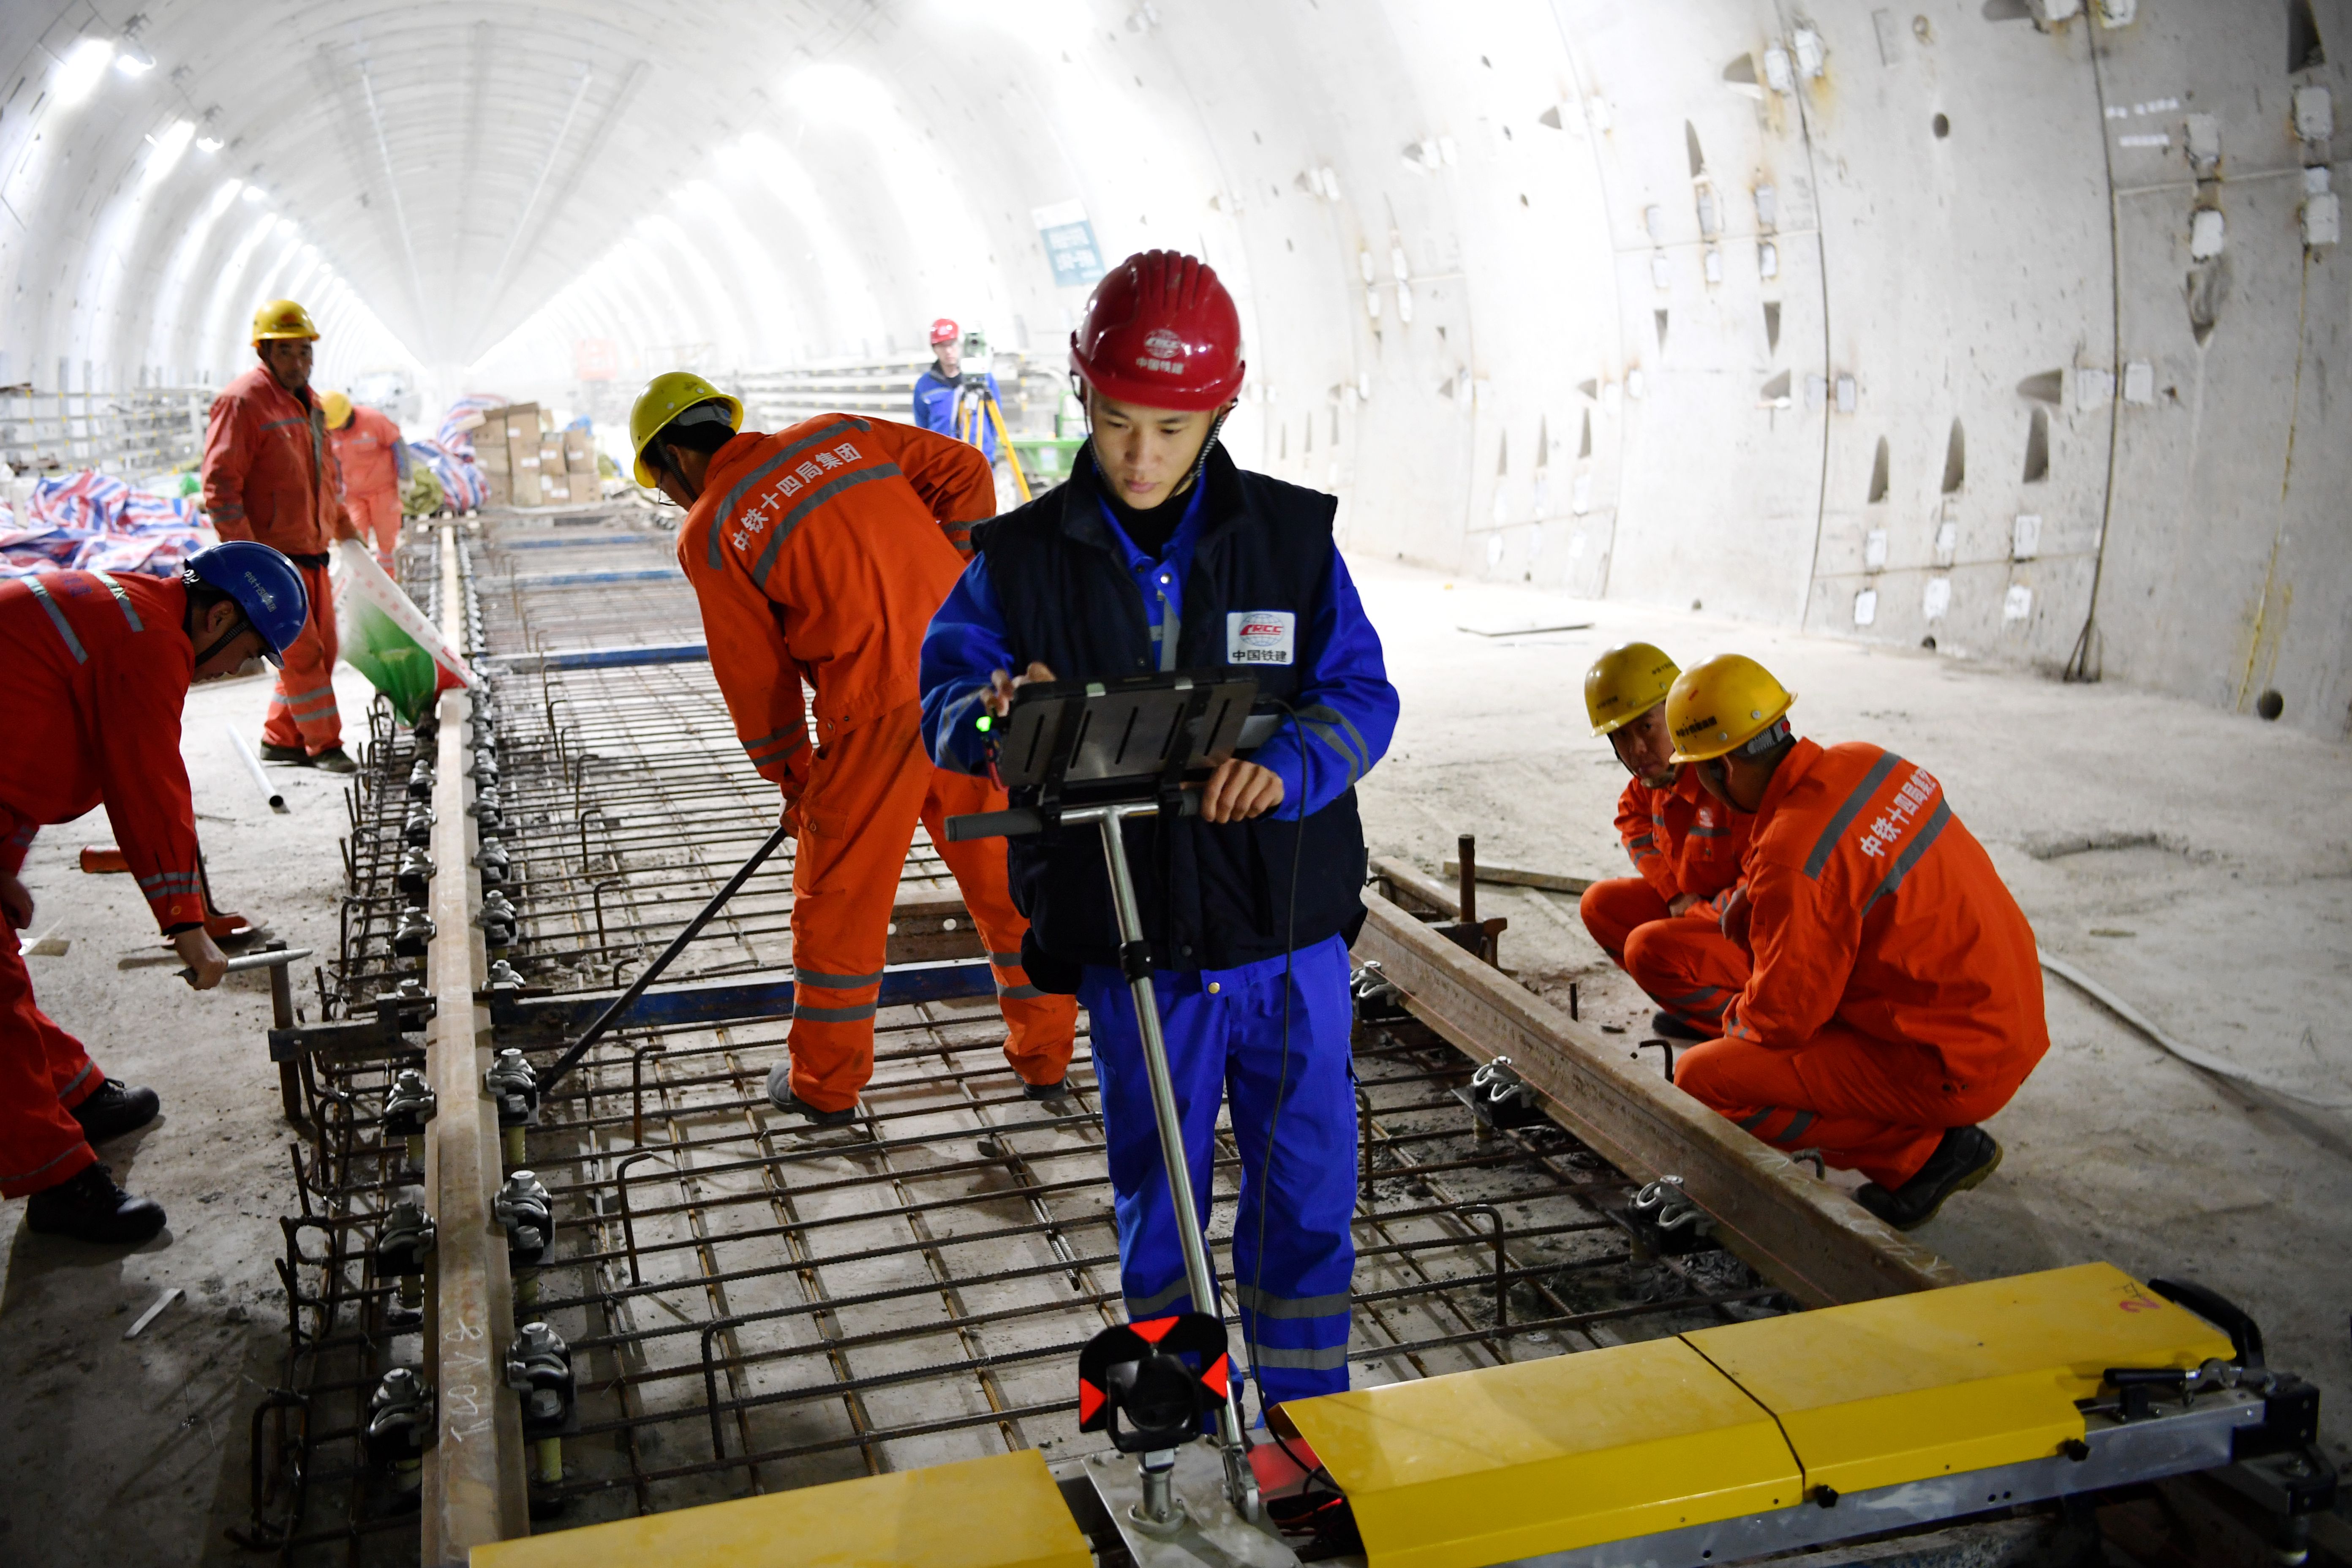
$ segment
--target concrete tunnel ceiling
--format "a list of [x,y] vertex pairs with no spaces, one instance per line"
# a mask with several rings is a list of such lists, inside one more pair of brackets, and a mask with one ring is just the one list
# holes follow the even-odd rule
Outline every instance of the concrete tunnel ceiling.
[[2335,501],[2351,479],[2343,401],[2324,396],[2352,310],[2335,241],[2335,120],[2352,39],[2347,0],[1870,0],[1491,3],[794,0],[761,4],[15,4],[0,17],[1,384],[181,385],[235,374],[253,304],[293,292],[322,316],[322,381],[397,368],[437,400],[475,389],[584,406],[577,345],[610,340],[620,363],[604,414],[649,372],[687,363],[716,376],[913,348],[930,317],[950,314],[1051,366],[1086,290],[1054,286],[1036,213],[1076,203],[1108,256],[1163,244],[1205,254],[1242,301],[1252,377],[1228,436],[1241,460],[1339,495],[1349,547],[1575,594],[1729,612],[1783,626],[2147,684],[2244,711],[2275,690],[2291,722],[2342,735],[2352,703],[2352,552]]

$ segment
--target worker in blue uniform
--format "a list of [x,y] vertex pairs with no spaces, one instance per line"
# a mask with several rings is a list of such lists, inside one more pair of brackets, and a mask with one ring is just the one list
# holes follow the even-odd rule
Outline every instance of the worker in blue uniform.
[[[963,439],[971,439],[969,426],[977,424],[981,450],[993,466],[999,459],[999,445],[994,425],[986,409],[975,404],[965,415],[967,428],[960,432],[957,426],[958,401],[963,395],[961,360],[961,331],[955,321],[942,317],[930,324],[929,338],[936,362],[919,375],[912,395],[912,421],[917,426]],[[992,371],[986,380],[988,398],[1003,407],[997,384]]]
[[[1067,484],[973,530],[978,554],[931,622],[922,657],[925,737],[942,768],[988,768],[986,716],[1002,715],[1023,681],[1217,668],[1252,676],[1282,724],[1247,756],[1226,761],[1204,784],[1198,818],[1143,817],[1126,827],[1200,1219],[1207,1226],[1216,1115],[1226,1101],[1243,1168],[1231,1273],[1262,1407],[1346,1388],[1357,1162],[1348,945],[1361,923],[1365,850],[1353,787],[1386,751],[1399,710],[1375,635],[1332,539],[1333,498],[1239,469],[1214,439],[1243,381],[1237,310],[1210,268],[1171,251],[1134,256],[1101,280],[1071,345],[1092,428]],[[1009,840],[1012,895],[1032,922],[1023,958],[1033,983],[1076,991],[1088,1010],[1118,1227],[1123,1291],[1131,1321],[1218,1306],[1190,1300],[1098,835],[1076,829]]]

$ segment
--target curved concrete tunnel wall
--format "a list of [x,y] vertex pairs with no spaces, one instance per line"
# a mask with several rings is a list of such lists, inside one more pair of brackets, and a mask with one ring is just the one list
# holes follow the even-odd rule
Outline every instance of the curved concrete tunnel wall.
[[[2342,95],[2352,24],[2347,0],[2120,0],[2045,26],[2021,0],[1405,3],[1360,0],[600,6],[209,4],[155,4],[136,39],[160,64],[135,82],[108,72],[75,108],[44,101],[82,37],[117,37],[81,7],[13,5],[0,21],[0,380],[51,384],[58,361],[105,386],[234,372],[252,304],[299,284],[323,314],[322,380],[405,364],[437,395],[478,385],[571,402],[575,340],[614,339],[626,376],[690,360],[717,374],[911,346],[931,315],[953,314],[1051,361],[1085,293],[1054,288],[1032,211],[1077,200],[1108,255],[1164,244],[1208,255],[1241,299],[1253,374],[1229,437],[1241,459],[1339,494],[1350,547],[1581,595],[1721,610],[1780,624],[2136,680],[2241,710],[2274,688],[2291,721],[2339,736],[2352,718],[2352,523],[2346,519],[2346,414],[2328,398],[2352,308],[2336,248],[2304,245],[2303,211],[2333,132],[2295,118],[2296,87]],[[2189,116],[2210,116],[2221,161],[2204,180],[2188,157]],[[2194,209],[2221,214],[2222,250],[2191,255]]]

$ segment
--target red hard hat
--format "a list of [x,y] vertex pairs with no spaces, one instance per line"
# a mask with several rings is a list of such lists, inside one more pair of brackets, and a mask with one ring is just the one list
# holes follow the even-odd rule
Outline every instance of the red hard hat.
[[957,341],[961,335],[958,324],[952,319],[941,318],[934,321],[929,329],[929,343],[936,346]]
[[1239,316],[1234,301],[1211,268],[1193,258],[1175,251],[1155,250],[1130,256],[1097,284],[1071,344],[1072,369],[1106,397],[1147,407],[1194,411],[1219,408],[1234,398],[1244,378]]

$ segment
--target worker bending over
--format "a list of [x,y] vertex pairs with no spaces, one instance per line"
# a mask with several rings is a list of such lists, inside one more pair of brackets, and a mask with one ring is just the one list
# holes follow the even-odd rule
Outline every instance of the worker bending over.
[[[1212,270],[1191,257],[1157,250],[1129,258],[1097,284],[1071,346],[1092,429],[1067,483],[974,531],[980,553],[933,621],[923,656],[926,734],[940,763],[978,772],[989,766],[985,729],[1026,679],[1103,680],[1148,671],[1211,670],[1255,677],[1262,700],[1288,718],[1251,757],[1227,760],[1204,784],[1197,819],[1160,815],[1126,826],[1199,1216],[1207,1225],[1218,1109],[1227,1100],[1243,1173],[1233,1251],[1235,1288],[1262,1405],[1346,1389],[1357,1157],[1347,945],[1361,921],[1365,850],[1353,787],[1386,751],[1399,708],[1373,632],[1332,539],[1333,498],[1238,469],[1214,438],[1244,380],[1236,307]],[[1099,837],[1079,830],[1012,840],[1013,880],[1049,984],[1073,986],[1088,1010],[1118,1226],[1122,1284],[1130,1320],[1219,1308],[1190,1298]]]
[[1654,645],[1634,641],[1604,651],[1584,678],[1585,702],[1595,736],[1607,735],[1618,759],[1633,776],[1619,799],[1616,826],[1638,876],[1594,882],[1580,898],[1580,911],[1593,940],[1660,1005],[1653,1027],[1668,1037],[1695,1041],[1718,1036],[1723,1006],[1748,978],[1748,957],[1719,928],[1720,905],[1738,882],[1752,818],[1707,794],[1694,769],[1675,763],[1664,713],[1666,695],[1679,671],[1673,660]]
[[[949,843],[941,825],[947,816],[1004,809],[1003,790],[933,766],[921,747],[918,658],[924,629],[968,557],[970,524],[994,511],[989,468],[974,448],[904,425],[826,413],[775,434],[740,433],[742,405],[694,374],[670,372],[649,384],[631,413],[637,481],[688,509],[677,554],[700,604],[713,670],[751,765],[780,786],[797,840],[792,917],[795,1002],[787,1060],[770,1073],[770,1100],[824,1126],[846,1126],[873,1068],[874,1021],[892,910],[918,820],[955,877],[991,958],[1008,1034],[1005,1054],[1034,1099],[1060,1099],[1075,1036],[1076,1005],[1032,985],[1020,960],[1026,924],[1009,896],[1003,842]],[[817,745],[811,754],[802,680],[814,685]]]
[[370,406],[356,405],[341,391],[329,391],[321,399],[330,441],[341,475],[342,502],[361,538],[371,542],[377,563],[391,574],[403,517],[402,491],[410,471],[410,457],[398,427],[386,415]]
[[357,767],[340,744],[340,717],[331,679],[339,647],[328,566],[331,541],[358,536],[339,497],[340,485],[323,410],[308,389],[318,331],[300,304],[282,299],[261,307],[254,318],[253,343],[260,363],[229,384],[211,405],[202,464],[203,501],[210,526],[225,540],[258,542],[284,554],[301,574],[310,618],[303,635],[286,649],[268,711],[260,750],[263,759],[351,773]]
[[218,984],[227,962],[206,932],[192,799],[180,749],[181,711],[190,682],[228,675],[259,656],[276,662],[303,634],[307,608],[301,575],[273,549],[232,542],[190,555],[178,580],[65,571],[0,584],[0,732],[11,737],[0,756],[0,1196],[27,1196],[30,1229],[115,1245],[147,1241],[166,1223],[162,1206],[119,1189],[91,1146],[146,1126],[161,1109],[155,1091],[113,1081],[36,1005],[16,932],[32,923],[34,900],[18,874],[39,826],[70,821],[103,803],[121,847],[156,920],[204,990]]
[[1665,704],[1678,763],[1693,763],[1710,793],[1755,816],[1743,885],[1725,901],[1723,928],[1753,953],[1750,977],[1722,1015],[1723,1037],[1685,1051],[1674,1075],[1679,1088],[1780,1149],[1819,1148],[1830,1164],[1861,1171],[1870,1181],[1854,1194],[1866,1209],[1901,1230],[1925,1224],[1952,1194],[1978,1185],[2000,1164],[2001,1147],[1979,1124],[2004,1107],[2048,1048],[2035,935],[1981,847],[1952,813],[1940,784],[1927,771],[1873,744],[1826,747],[1794,738],[1784,717],[1794,698],[1755,660],[1727,654],[1680,674]]

